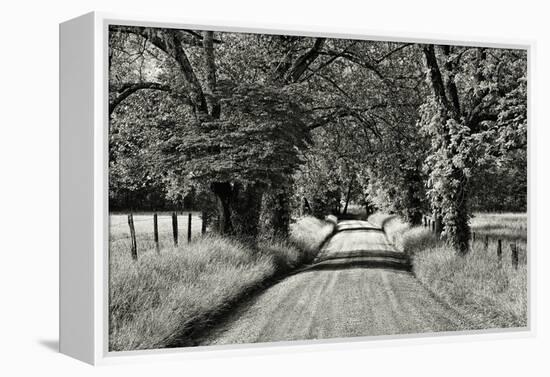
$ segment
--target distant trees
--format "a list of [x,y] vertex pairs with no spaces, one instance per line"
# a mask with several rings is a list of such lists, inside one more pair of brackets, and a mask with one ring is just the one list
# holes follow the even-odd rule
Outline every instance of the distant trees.
[[377,125],[377,137],[371,141],[371,152],[366,162],[368,182],[367,191],[373,204],[382,210],[401,215],[407,221],[413,225],[418,225],[428,206],[425,186],[426,176],[423,165],[428,149],[428,140],[416,124],[418,117],[418,109],[425,99],[427,92],[422,66],[422,57],[416,45],[397,44],[392,47],[396,52],[389,57],[389,61],[378,69],[384,78],[367,84],[383,98],[386,105],[372,112]]
[[[351,201],[360,202],[361,188],[358,178],[358,169],[360,164],[356,159],[356,144],[350,144],[350,140],[343,135],[348,128],[339,125],[316,131],[314,146],[305,153],[305,162],[296,177],[296,182],[299,188],[297,194],[302,198],[306,198],[308,209],[315,216],[322,217],[328,214],[338,215],[347,213]],[[341,132],[340,137],[327,137],[326,132],[333,136]]]

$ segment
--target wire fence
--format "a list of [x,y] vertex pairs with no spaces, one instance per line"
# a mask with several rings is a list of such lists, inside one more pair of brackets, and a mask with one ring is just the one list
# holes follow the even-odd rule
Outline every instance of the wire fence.
[[133,259],[137,259],[138,255],[138,247],[152,243],[157,252],[160,252],[160,244],[166,244],[169,237],[175,248],[182,242],[190,242],[206,232],[206,224],[200,212],[175,212],[171,213],[135,213],[124,214],[118,213],[109,215],[109,240],[111,245],[121,242],[128,245],[129,251]]
[[[516,270],[520,264],[527,264],[527,242],[513,238],[509,238],[501,236],[497,237],[488,234],[472,232],[470,244],[470,249],[474,250],[474,243],[479,248],[487,252],[495,252],[500,267],[508,259]],[[424,216],[422,220],[422,225],[437,234],[441,232],[440,226],[432,217]],[[505,257],[506,254],[510,255],[510,259]]]

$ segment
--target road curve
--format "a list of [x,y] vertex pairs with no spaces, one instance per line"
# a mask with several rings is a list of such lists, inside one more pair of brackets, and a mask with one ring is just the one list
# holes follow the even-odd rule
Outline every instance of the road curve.
[[201,340],[200,345],[247,343],[401,334],[462,330],[476,328],[476,324],[435,298],[412,274],[407,256],[394,248],[383,231],[366,221],[346,220],[338,223],[337,231],[325,245],[314,264],[276,284],[239,307],[225,320],[214,328]]

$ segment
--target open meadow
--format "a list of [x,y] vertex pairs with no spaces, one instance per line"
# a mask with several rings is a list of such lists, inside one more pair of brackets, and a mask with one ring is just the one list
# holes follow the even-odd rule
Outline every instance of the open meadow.
[[[153,213],[147,212],[133,213],[133,219],[137,242],[138,254],[145,251],[155,249],[154,236]],[[128,220],[128,214],[124,213],[111,213],[109,217],[109,237],[110,245],[117,248],[130,250],[131,241]],[[191,235],[192,239],[200,237],[201,233],[202,220],[199,212],[181,212],[177,214],[178,228],[178,242],[181,243],[187,242],[188,222],[188,214],[192,213],[191,228]],[[158,225],[159,243],[161,248],[165,249],[174,245],[172,222],[172,213],[164,212],[158,212]]]

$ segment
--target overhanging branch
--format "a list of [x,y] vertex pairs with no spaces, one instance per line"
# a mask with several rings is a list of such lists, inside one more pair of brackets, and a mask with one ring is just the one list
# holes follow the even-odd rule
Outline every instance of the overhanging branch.
[[140,82],[138,83],[126,83],[121,85],[116,89],[114,99],[110,100],[109,107],[109,115],[111,115],[119,104],[131,95],[137,91],[145,89],[165,91],[169,92],[172,89],[167,85],[154,82]]

